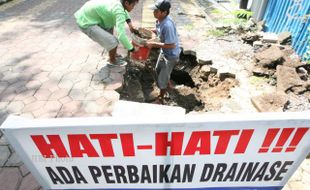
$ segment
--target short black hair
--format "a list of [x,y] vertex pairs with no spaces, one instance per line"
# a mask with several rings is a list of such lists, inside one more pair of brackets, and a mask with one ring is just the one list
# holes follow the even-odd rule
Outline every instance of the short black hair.
[[170,10],[164,10],[158,9],[162,12],[167,12],[167,16],[168,15],[170,14]]
[[167,12],[167,15],[169,15],[170,11],[171,5],[170,1],[166,0],[157,0],[155,3],[155,7],[162,12]]
[[125,2],[126,1],[130,4],[137,2],[139,2],[139,0],[125,0],[121,0],[121,3],[124,4]]

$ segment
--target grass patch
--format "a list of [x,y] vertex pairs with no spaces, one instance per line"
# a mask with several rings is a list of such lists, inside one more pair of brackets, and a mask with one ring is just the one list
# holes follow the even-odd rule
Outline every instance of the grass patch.
[[215,29],[211,29],[206,32],[206,36],[210,36],[219,37],[225,36],[225,32],[223,30]]
[[243,25],[247,23],[247,20],[238,18],[226,18],[228,19],[223,19],[222,22],[222,24],[227,25],[233,25],[231,24],[238,25]]
[[253,13],[253,12],[242,9],[238,9],[240,10],[233,11],[233,13],[237,18],[241,19],[248,20],[252,17]]
[[220,15],[224,14],[223,11],[222,11],[218,9],[213,9],[211,12],[210,10],[211,14]]
[[253,12],[245,10],[240,9],[242,10],[237,10],[233,12],[234,17],[232,18],[223,18],[220,22],[224,25],[239,25],[244,26],[252,16],[253,14]]
[[251,76],[249,79],[250,84],[255,86],[259,86],[259,85],[268,83],[271,79],[264,77]]

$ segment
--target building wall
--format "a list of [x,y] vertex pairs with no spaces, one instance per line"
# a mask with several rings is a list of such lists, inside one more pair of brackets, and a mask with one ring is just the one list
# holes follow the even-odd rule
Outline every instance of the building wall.
[[268,0],[253,0],[252,4],[251,5],[251,11],[253,11],[253,17],[256,21],[260,21],[263,20],[264,15],[268,2]]

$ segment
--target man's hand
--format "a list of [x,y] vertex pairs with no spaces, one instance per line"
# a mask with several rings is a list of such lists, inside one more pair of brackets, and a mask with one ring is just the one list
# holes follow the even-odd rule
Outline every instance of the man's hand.
[[133,25],[131,21],[132,20],[128,20],[126,21],[129,27],[129,30],[132,32],[130,33],[138,34],[139,32]]
[[147,41],[145,45],[145,47],[150,48],[148,49],[152,49],[154,46],[155,45],[154,42],[148,41]]
[[133,27],[130,27],[131,34],[132,33],[133,33],[137,35],[138,33],[139,35],[139,31]]
[[131,53],[139,51],[139,47],[135,47],[135,46],[130,50],[128,51]]

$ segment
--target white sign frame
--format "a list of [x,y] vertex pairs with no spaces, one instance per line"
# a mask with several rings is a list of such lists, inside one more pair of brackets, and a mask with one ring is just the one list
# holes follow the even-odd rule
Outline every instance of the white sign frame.
[[[189,142],[190,135],[186,136],[187,132],[202,131],[209,131],[211,132],[225,130],[240,130],[239,135],[241,135],[243,129],[250,129],[267,131],[272,128],[280,129],[275,139],[282,134],[284,128],[295,128],[285,143],[286,148],[292,140],[294,132],[300,128],[310,128],[310,120],[309,113],[304,112],[302,113],[272,113],[238,114],[210,114],[176,117],[171,118],[160,116],[153,117],[135,118],[131,117],[125,118],[110,117],[102,118],[71,118],[49,119],[39,119],[31,120],[10,115],[2,125],[1,129],[22,160],[44,189],[94,189],[98,188],[105,189],[102,183],[98,184],[83,185],[79,184],[65,185],[53,185],[44,173],[42,168],[45,164],[55,166],[60,163],[54,162],[39,163],[39,160],[34,160],[32,153],[36,152],[41,156],[38,148],[27,142],[28,137],[23,139],[27,135],[32,133],[45,135],[46,134],[68,134],[72,133],[81,134],[92,134],[98,131],[103,131],[119,133],[126,133],[130,132],[141,135],[134,137],[138,139],[145,138],[140,143],[146,141],[152,137],[144,138],[143,131],[146,131],[145,136],[153,132],[168,132],[171,139],[171,132],[185,131],[184,142]],[[310,151],[310,134],[309,129],[304,135],[293,154],[284,152],[266,154],[266,156],[257,153],[257,148],[254,156],[250,156],[248,152],[238,155],[232,153],[236,147],[227,147],[226,153],[219,155],[215,155],[216,145],[212,142],[210,155],[191,155],[197,160],[204,158],[211,158],[212,162],[219,163],[229,162],[234,159],[245,160],[249,160],[254,161],[257,157],[257,161],[270,160],[268,161],[285,160],[294,160],[293,164],[288,170],[284,177],[280,182],[272,183],[254,183],[250,182],[246,183],[241,182],[233,183],[225,182],[206,184],[205,186],[196,183],[147,185],[147,184],[132,186],[127,184],[107,185],[106,189],[161,189],[165,188],[170,189],[179,189],[188,188],[193,189],[222,187],[223,189],[234,187],[251,189],[260,187],[268,189],[272,189],[272,187],[283,187]],[[119,143],[115,149],[115,160],[118,165],[137,163],[147,156],[149,164],[158,162],[157,156],[151,157],[153,150],[136,152],[136,158],[126,158],[119,153],[120,147]],[[184,159],[192,163],[188,156],[172,156],[160,157],[160,159],[166,159],[167,163],[177,163],[182,165]],[[253,136],[248,146],[253,149],[254,145],[261,146],[263,138]],[[98,160],[93,160],[86,157],[79,159],[82,167],[83,163],[99,163]],[[237,139],[232,136],[230,142],[237,145]],[[270,145],[269,151],[274,147],[277,141],[275,140]],[[61,165],[70,165],[70,163],[62,163]],[[147,142],[150,144],[155,146],[153,142]],[[95,148],[99,150],[98,143]],[[87,178],[88,183],[91,178]],[[212,139],[216,138],[212,135]],[[184,152],[184,144],[182,150]]]

